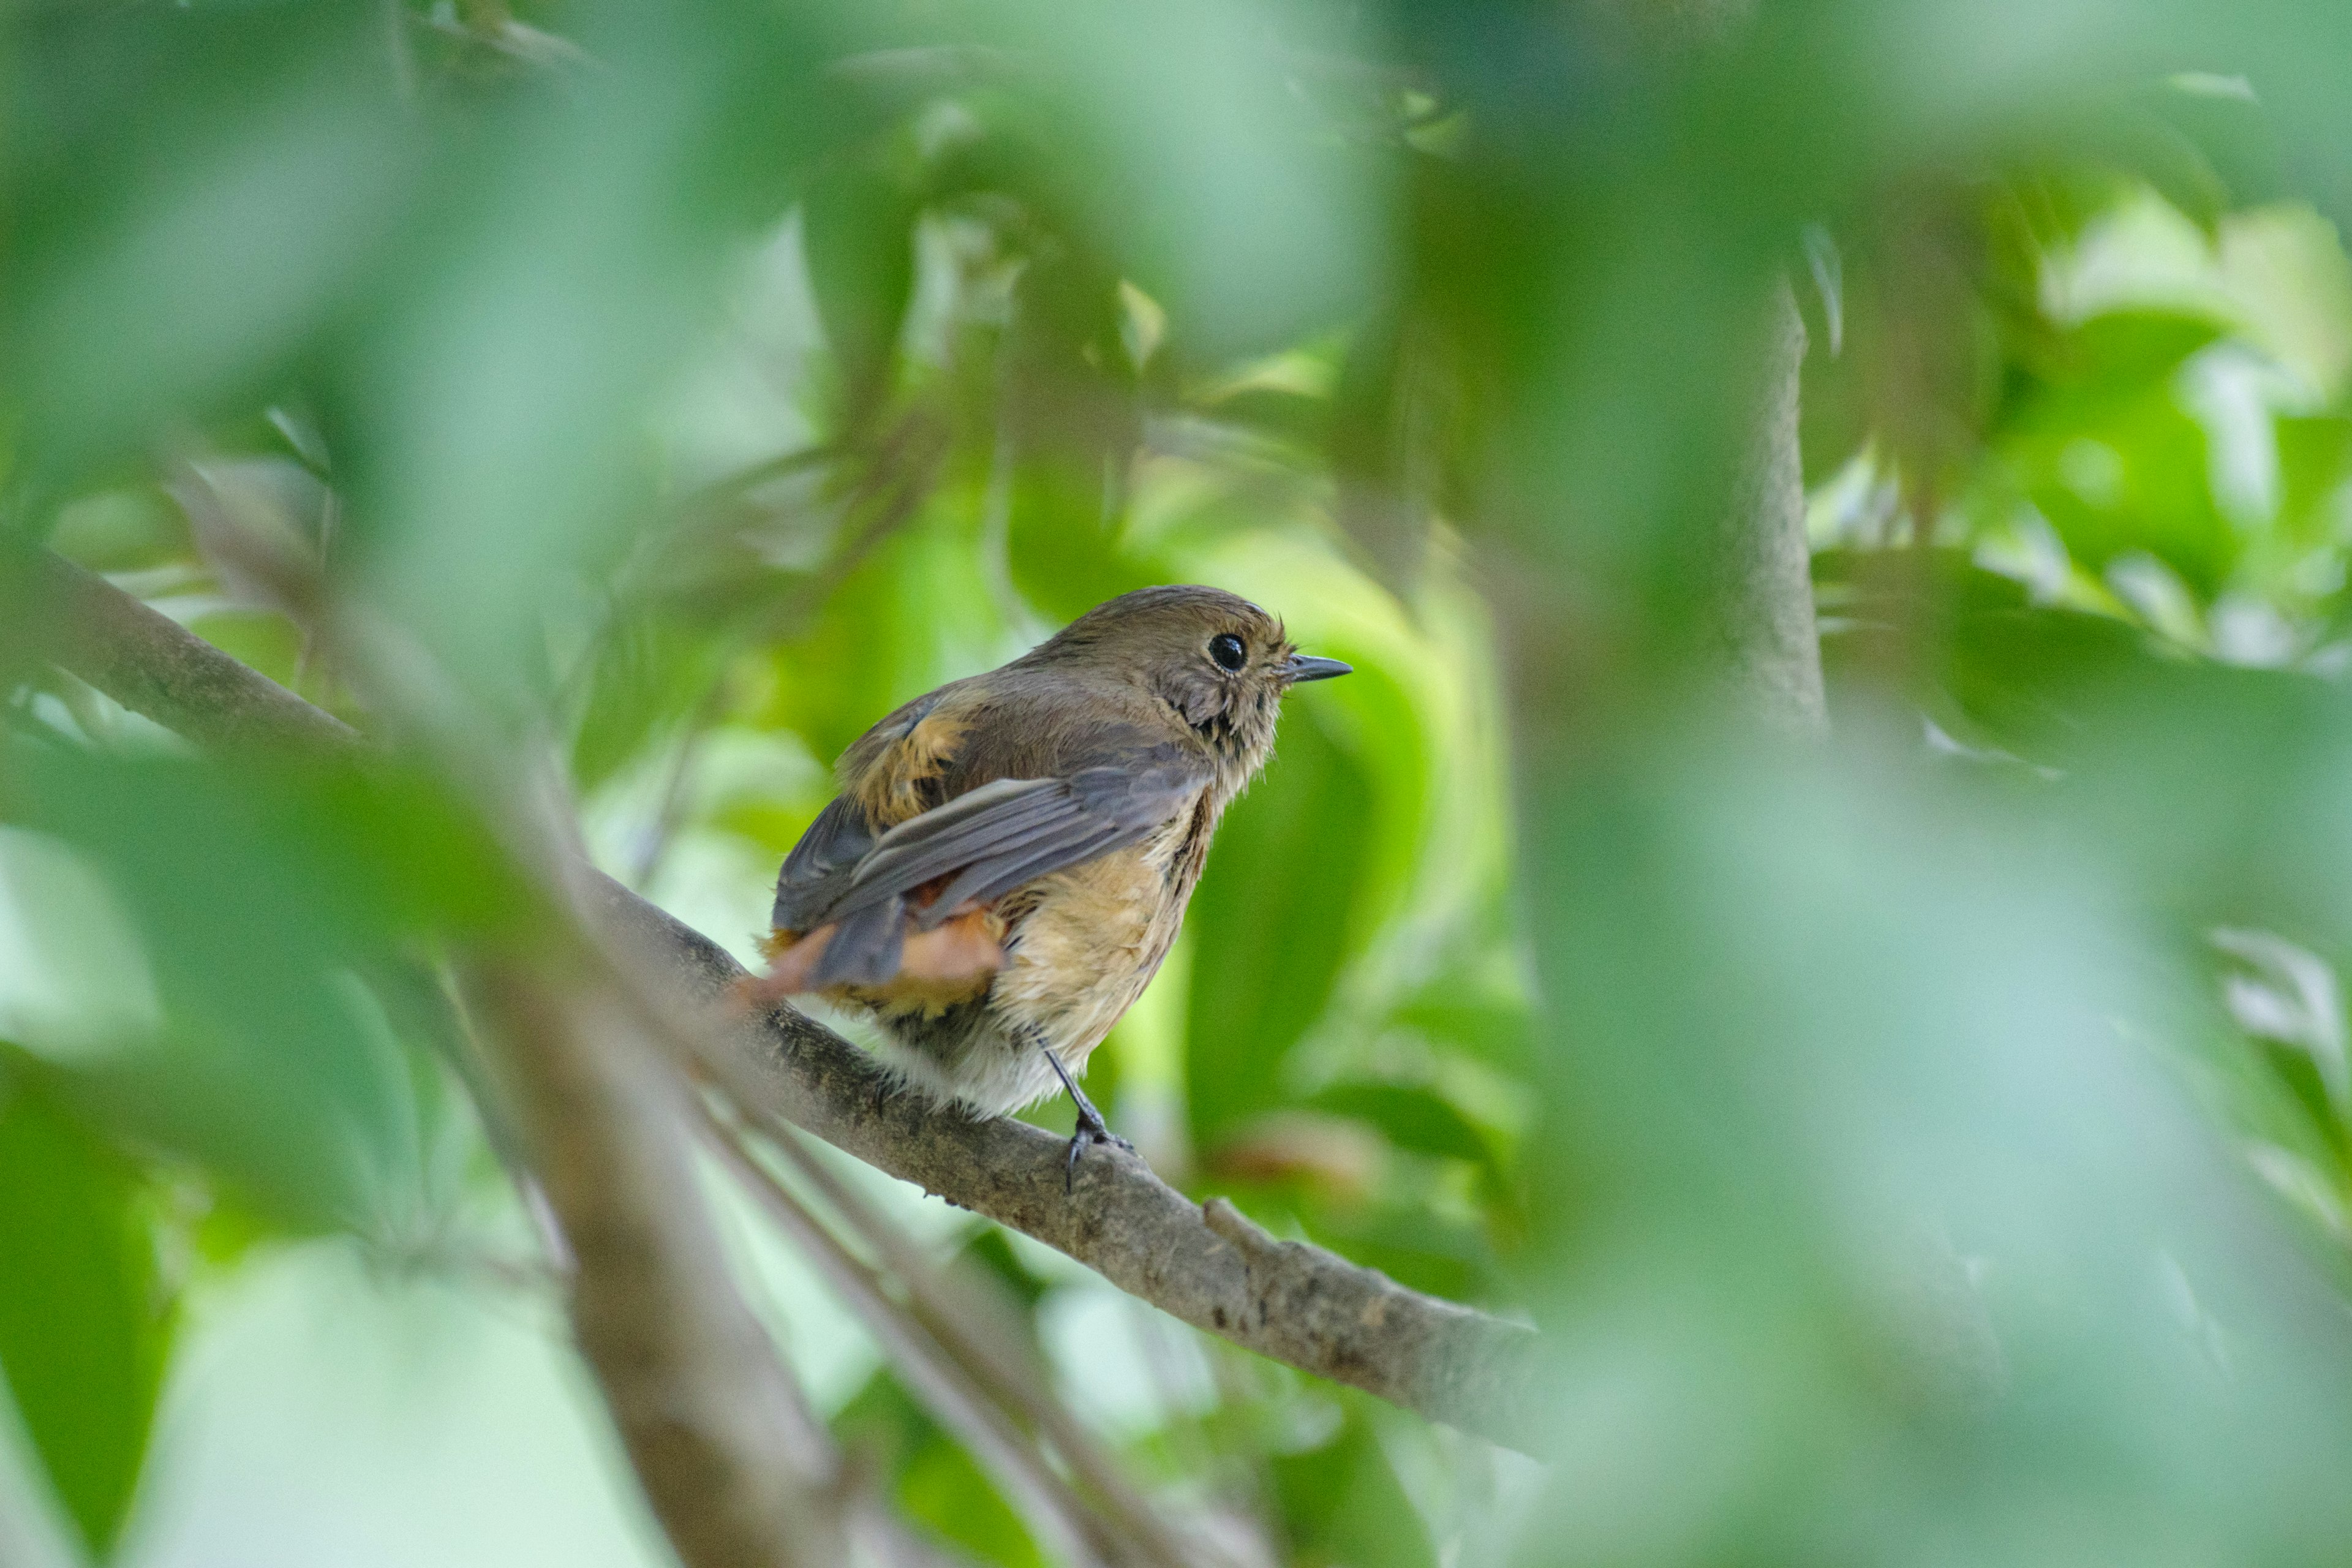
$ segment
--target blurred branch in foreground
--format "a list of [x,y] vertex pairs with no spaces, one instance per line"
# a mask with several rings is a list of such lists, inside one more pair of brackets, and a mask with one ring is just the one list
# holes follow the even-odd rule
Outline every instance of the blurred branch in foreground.
[[688,1568],[761,1564],[823,1568],[845,1561],[841,1458],[728,1277],[726,1260],[696,1189],[684,1097],[647,1047],[613,1026],[625,1012],[584,976],[556,984],[512,964],[489,964],[474,978],[473,1001],[506,1047],[499,1055],[539,1171],[576,1260],[569,1294],[573,1326],[656,1514]]
[[1827,714],[1806,531],[1806,500],[1799,441],[1800,381],[1808,334],[1786,279],[1775,285],[1757,360],[1757,391],[1728,508],[1715,542],[1713,605],[1726,679],[1757,719],[1794,734],[1819,733],[1826,728]]
[[[725,1044],[757,1072],[731,1076],[763,1090],[761,1105],[883,1171],[1048,1244],[1174,1316],[1253,1351],[1507,1446],[1530,1444],[1537,1336],[1531,1329],[1421,1294],[1310,1245],[1276,1240],[1223,1203],[1196,1206],[1129,1155],[1085,1161],[1073,1194],[1063,1190],[1063,1139],[1011,1119],[974,1121],[897,1093],[886,1068],[853,1044],[781,1005],[760,1017],[734,1016]],[[51,657],[119,701],[170,727],[215,742],[315,745],[340,724],[101,580],[51,556],[36,563],[32,591],[71,631],[52,634]],[[744,972],[721,948],[616,884],[600,878],[607,929],[656,993],[710,1014]]]

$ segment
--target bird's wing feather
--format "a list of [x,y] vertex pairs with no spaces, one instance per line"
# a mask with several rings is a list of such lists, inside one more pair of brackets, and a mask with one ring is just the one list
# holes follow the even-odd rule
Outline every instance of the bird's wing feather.
[[1187,758],[1171,757],[1140,767],[1098,766],[1062,778],[992,781],[896,826],[878,838],[826,917],[842,918],[877,903],[902,898],[937,879],[954,874],[943,891],[918,918],[919,928],[929,929],[967,901],[987,902],[1029,880],[1139,841],[1171,816],[1207,782],[1206,767]]
[[977,857],[1013,849],[1040,835],[1049,835],[1070,816],[1072,805],[1065,780],[1043,779],[995,779],[890,829],[853,870],[853,889],[906,891],[960,868]]
[[863,810],[846,795],[831,802],[819,815],[786,858],[780,871],[772,924],[782,931],[805,931],[822,921],[825,912],[848,888],[859,862],[875,847],[875,836]]

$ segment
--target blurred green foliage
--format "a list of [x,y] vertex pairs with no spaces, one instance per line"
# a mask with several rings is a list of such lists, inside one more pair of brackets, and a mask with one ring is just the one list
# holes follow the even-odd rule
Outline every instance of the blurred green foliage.
[[[1429,1290],[1537,1316],[1554,1347],[1559,1434],[1549,1475],[1160,1323],[1084,1277],[892,1191],[893,1210],[1003,1290],[1042,1365],[1150,1482],[1255,1563],[2326,1562],[2340,1554],[2352,1176],[2347,548],[2352,546],[2352,145],[2337,106],[2352,19],[2339,5],[1768,0],[1738,25],[1701,5],[828,5],[37,3],[0,26],[0,526],[79,558],[310,698],[373,727],[422,689],[471,756],[561,777],[601,865],[746,953],[779,858],[829,796],[831,759],[895,703],[1006,658],[1112,593],[1181,579],[1244,591],[1360,673],[1292,705],[1274,766],[1226,821],[1176,956],[1096,1064],[1110,1114],[1167,1176]],[[430,1286],[465,1304],[385,1354],[540,1390],[535,1445],[486,1468],[479,1561],[660,1562],[593,1424],[509,1338],[450,1325],[521,1313],[543,1340],[548,1290],[469,1092],[470,1047],[436,966],[468,942],[529,943],[541,916],[464,790],[405,742],[348,771],[203,758],[34,658],[0,626],[0,1360],[15,1414],[0,1543],[142,1564],[216,1561],[226,1516],[304,1561],[419,1561],[380,1521],[440,1480],[396,1390],[306,1444],[238,1327]],[[1802,450],[1836,742],[1791,758],[1708,703],[1692,555],[1741,445],[1741,356],[1776,274],[1806,313]],[[1048,1562],[1052,1549],[803,1268],[762,1268],[762,1301],[816,1400],[911,1521],[979,1562]],[[436,1420],[499,1431],[489,1396],[445,1392]],[[290,1452],[311,1473],[243,1478],[212,1456]]]
[[16,1409],[42,1457],[48,1477],[84,1542],[99,1552],[110,1549],[121,1528],[140,1467],[169,1340],[136,1171],[20,1082],[12,1081],[0,1117],[0,1255],[9,1259],[9,1289],[0,1295],[0,1361]]

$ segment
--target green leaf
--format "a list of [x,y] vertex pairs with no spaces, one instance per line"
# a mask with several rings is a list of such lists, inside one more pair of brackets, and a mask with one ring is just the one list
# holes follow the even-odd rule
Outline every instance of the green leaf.
[[896,1497],[906,1512],[949,1542],[968,1551],[979,1561],[1009,1568],[1044,1568],[1046,1563],[1021,1521],[963,1448],[936,1431],[916,1450],[900,1475]]
[[1054,452],[1032,457],[1019,465],[1013,483],[1007,537],[1008,572],[1023,598],[1058,620],[1073,620],[1095,605],[1124,593],[1166,580],[1164,566],[1129,552],[1123,538],[1123,500],[1108,477],[1125,473],[1129,458],[1124,433],[1105,432],[1103,447],[1091,453]]
[[[79,1061],[66,1082],[85,1111],[112,1126],[194,1157],[243,1186],[259,1207],[294,1226],[371,1226],[419,1190],[418,1109],[410,1063],[382,1007],[356,977],[400,962],[416,939],[473,934],[517,918],[528,903],[487,837],[420,780],[338,768],[310,773],[169,761],[131,762],[19,749],[9,757],[28,826],[63,840],[103,879],[140,937],[163,1016],[161,1034]],[[37,943],[74,942],[75,930],[37,923]]]
[[1283,724],[1278,753],[1266,773],[1226,815],[1189,917],[1194,937],[1186,1066],[1188,1103],[1197,1146],[1209,1150],[1251,1118],[1286,1103],[1282,1089],[1284,1058],[1323,1013],[1345,959],[1352,910],[1365,875],[1367,848],[1362,825],[1373,807],[1373,789],[1360,764],[1325,732],[1310,710],[1300,704]]
[[2172,83],[2148,97],[2148,107],[2193,153],[2194,168],[2189,176],[2200,188],[2212,190],[2220,200],[2239,209],[2287,199],[2292,189],[2283,163],[2279,124],[2251,94],[2214,89],[2218,83]]
[[918,204],[903,184],[861,161],[846,161],[813,180],[803,199],[802,234],[803,254],[820,319],[842,380],[849,423],[858,425],[886,392],[915,280],[913,226]]
[[152,1422],[168,1336],[159,1298],[152,1244],[139,1209],[137,1181],[129,1166],[53,1106],[21,1085],[0,1084],[0,1373],[58,1500],[94,1555],[110,1553],[131,1504]]
[[663,727],[688,710],[715,679],[729,644],[708,634],[708,627],[656,612],[626,616],[597,643],[572,749],[572,775],[583,791],[593,790],[625,767]]
[[2095,318],[2058,341],[2038,368],[2045,380],[2008,416],[1998,449],[2016,481],[2059,532],[2074,559],[2095,572],[2120,555],[2144,550],[2164,560],[2204,596],[2215,592],[2229,575],[2243,542],[2217,506],[2211,487],[2208,437],[2202,426],[2182,406],[2173,379],[2188,357],[2220,336],[2220,327],[2200,316],[2118,311]]
[[30,60],[13,68],[5,137],[14,156],[5,260],[14,282],[0,318],[15,363],[41,390],[31,409],[31,442],[68,474],[126,454],[194,412],[232,411],[281,377],[341,308],[376,246],[396,235],[412,174],[415,117],[403,115],[393,76],[383,68],[382,20],[348,5],[296,7],[147,7],[47,14],[25,40]]
[[1069,620],[1116,595],[1164,579],[1157,563],[1129,552],[1124,539],[1131,465],[1142,437],[1141,404],[1120,337],[1122,312],[1116,278],[1100,258],[1081,253],[1035,261],[1021,283],[1015,324],[1005,349],[1005,416],[1015,462],[1011,479],[1006,532],[1007,571],[1024,599],[1057,619]]
[[2278,531],[2296,546],[2326,548],[2333,545],[2336,516],[2334,506],[2352,461],[2352,421],[2339,413],[2315,416],[2281,416],[2273,422],[2278,446],[2282,483]]
[[1491,1163],[1492,1152],[1483,1133],[1460,1110],[1431,1089],[1406,1084],[1349,1081],[1325,1089],[1307,1103],[1313,1108],[1357,1118],[1376,1126],[1398,1148],[1481,1163]]
[[764,725],[793,730],[805,741],[812,754],[829,764],[857,737],[898,706],[946,681],[992,667],[1006,656],[1002,615],[968,531],[955,519],[927,514],[886,541],[829,595],[814,629],[774,650],[774,687],[755,721]]
[[877,1373],[833,1420],[839,1440],[871,1469],[894,1478],[897,1503],[914,1520],[984,1563],[1013,1568],[1042,1568],[1045,1562],[1016,1512],[1006,1503],[991,1480],[886,1369]]
[[1298,1568],[1433,1568],[1438,1559],[1427,1528],[1401,1485],[1362,1410],[1351,1407],[1347,1421],[1333,1440],[1309,1451],[1273,1457],[1266,1464],[1292,1550],[1287,1561]]
[[[1517,1068],[1525,1064],[1529,1027],[1528,1007],[1523,995],[1501,989],[1496,977],[1466,964],[1438,975],[1391,1016],[1393,1023],[1483,1062]],[[1479,931],[1478,939],[1498,942],[1502,940]]]

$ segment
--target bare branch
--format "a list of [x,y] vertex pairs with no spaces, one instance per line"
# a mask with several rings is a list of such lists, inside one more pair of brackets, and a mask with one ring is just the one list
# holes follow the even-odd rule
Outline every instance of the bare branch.
[[26,556],[15,587],[18,613],[8,616],[32,647],[121,704],[201,745],[217,748],[260,745],[308,751],[332,750],[358,742],[359,732],[98,577],[44,550]]
[[[1087,1565],[1123,1562],[1127,1555],[1082,1498],[1050,1465],[973,1377],[969,1367],[889,1296],[879,1273],[856,1259],[782,1182],[714,1118],[710,1126],[717,1147],[753,1196],[857,1312],[890,1357],[907,1388],[917,1394],[975,1458],[992,1473],[1036,1531],[1055,1545],[1057,1557]],[[1148,1559],[1154,1563],[1181,1568],[1182,1556],[1173,1552]]]
[[1784,278],[1774,285],[1754,364],[1753,399],[1731,497],[1715,540],[1712,623],[1724,674],[1748,710],[1775,728],[1798,736],[1820,734],[1828,725],[1805,521],[1806,504],[1799,446],[1800,374],[1808,336],[1790,288]]
[[[603,922],[649,991],[705,1012],[751,1075],[759,1099],[746,1109],[780,1115],[884,1171],[1033,1237],[1093,1268],[1123,1289],[1229,1342],[1506,1445],[1527,1447],[1536,1436],[1537,1337],[1531,1329],[1408,1289],[1316,1247],[1274,1239],[1227,1205],[1198,1206],[1158,1179],[1140,1160],[1099,1146],[1080,1164],[1075,1194],[1064,1194],[1061,1140],[1016,1120],[975,1121],[898,1091],[878,1061],[787,1006],[748,1016],[730,998],[742,968],[719,946],[608,879],[597,879]],[[355,738],[351,731],[99,578],[50,556],[39,565],[40,592],[61,608],[48,656],[119,701],[204,743],[310,746]]]
[[992,1332],[989,1301],[975,1299],[967,1283],[950,1279],[809,1148],[796,1127],[772,1113],[759,1118],[769,1142],[823,1199],[877,1248],[877,1261],[906,1289],[909,1313],[968,1372],[987,1394],[1045,1437],[1127,1537],[1164,1560],[1182,1557],[1160,1518],[1100,1444],[1045,1387],[1044,1370],[1006,1334]]

